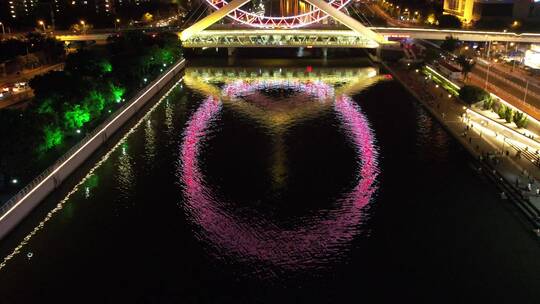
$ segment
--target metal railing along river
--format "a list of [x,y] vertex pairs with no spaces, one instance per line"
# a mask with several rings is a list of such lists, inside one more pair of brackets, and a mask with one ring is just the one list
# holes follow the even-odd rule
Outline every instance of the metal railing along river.
[[[156,93],[164,87],[174,75],[180,71],[185,65],[185,59],[182,59],[175,63],[166,71],[140,91],[126,103],[118,109],[103,122],[65,153],[53,164],[36,177],[3,205],[0,208],[0,239],[9,231],[4,231],[3,223],[8,215],[24,202],[34,192],[41,187],[45,187],[45,183],[52,179],[54,185],[50,191],[45,190],[46,194],[34,200],[40,201],[53,190],[57,188],[70,174],[77,167],[81,164],[104,142],[126,121],[142,107],[144,103],[153,97],[153,94],[145,96],[150,93]],[[61,172],[62,169],[69,166],[70,161],[76,163],[70,168],[65,169],[71,172]],[[39,203],[34,201],[34,206],[30,206],[24,216]],[[101,135],[101,142],[98,144],[95,142]],[[94,150],[88,151],[83,151],[87,147]],[[127,113],[128,109],[133,111],[131,113]],[[126,119],[126,113],[130,115]],[[75,159],[80,156],[83,159]],[[23,218],[15,220],[18,222]],[[6,229],[11,230],[12,226]],[[95,145],[90,148],[90,144]],[[119,120],[121,117],[124,121]],[[106,131],[110,131],[109,135]]]

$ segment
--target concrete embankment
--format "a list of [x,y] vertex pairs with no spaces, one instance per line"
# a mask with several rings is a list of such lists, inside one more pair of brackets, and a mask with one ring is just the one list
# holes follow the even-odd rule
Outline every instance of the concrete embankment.
[[458,140],[467,151],[473,156],[475,168],[486,178],[494,183],[501,193],[504,193],[503,197],[510,198],[525,216],[534,229],[540,229],[539,223],[540,213],[537,207],[524,195],[522,190],[513,184],[514,179],[518,179],[522,176],[523,168],[519,166],[511,159],[502,155],[500,157],[505,163],[502,165],[495,165],[486,157],[487,153],[499,150],[493,143],[487,141],[482,135],[478,136],[471,135],[467,130],[466,124],[461,120],[466,112],[466,107],[458,102],[456,97],[446,97],[447,94],[441,94],[439,98],[437,93],[433,93],[426,98],[421,97],[421,92],[417,92],[413,87],[426,86],[426,84],[419,83],[415,86],[414,81],[406,81],[406,76],[394,69],[386,63],[382,62],[380,64],[424,107],[454,138]]
[[0,240],[4,237],[20,222],[45,198],[59,186],[80,166],[117,131],[158,93],[177,75],[184,69],[186,62],[182,59],[174,64],[166,71],[155,80],[149,84],[123,106],[114,113],[104,122],[96,128],[46,170],[36,178],[0,208]]

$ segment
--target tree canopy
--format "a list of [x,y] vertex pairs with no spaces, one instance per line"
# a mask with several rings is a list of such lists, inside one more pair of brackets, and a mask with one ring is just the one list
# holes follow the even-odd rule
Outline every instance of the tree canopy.
[[438,24],[440,28],[461,28],[462,23],[461,22],[459,18],[453,15],[450,15],[444,14],[439,16],[438,20]]
[[461,66],[462,70],[463,78],[465,82],[466,80],[468,75],[472,70],[475,64],[475,62],[463,55],[460,55],[457,59],[458,64]]
[[56,62],[63,58],[65,54],[65,49],[63,43],[53,38],[44,36],[44,35],[37,33],[28,33],[24,39],[8,39],[0,42],[0,62],[14,60],[17,56],[21,56],[33,53],[39,52],[43,53],[47,62]]
[[[126,34],[111,38],[109,46],[100,51],[84,49],[68,55],[64,71],[52,71],[34,78],[29,82],[35,96],[26,110],[0,110],[0,175],[8,176],[21,175],[21,170],[43,153],[53,150],[59,153],[68,149],[67,143],[71,137],[71,143],[77,140],[78,134],[87,131],[101,121],[106,115],[114,110],[131,95],[157,76],[182,56],[181,46],[176,36],[168,34],[145,34],[140,32]],[[9,42],[9,47],[16,49],[20,47],[16,42]]]
[[450,52],[454,52],[458,47],[460,43],[461,42],[457,39],[451,36],[449,36],[445,38],[440,47],[444,50]]
[[465,85],[460,89],[459,94],[460,99],[461,99],[466,103],[470,105],[471,105],[478,102],[483,101],[486,99],[491,98],[489,93],[481,88],[476,86],[470,85]]

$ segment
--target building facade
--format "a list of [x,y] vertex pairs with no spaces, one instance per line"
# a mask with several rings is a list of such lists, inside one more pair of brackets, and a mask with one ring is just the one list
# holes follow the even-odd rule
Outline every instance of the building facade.
[[27,16],[33,14],[37,8],[38,0],[5,0],[5,4],[3,9],[5,10],[5,16],[10,18],[15,19]]
[[444,6],[443,4],[444,13],[453,15],[459,18],[465,23],[476,21],[483,19],[502,19],[506,20],[517,19],[527,21],[540,21],[540,2],[536,2],[532,0],[444,0]]
[[52,14],[59,16],[63,14],[72,14],[75,12],[83,14],[90,13],[101,15],[114,13],[116,7],[124,2],[130,3],[141,2],[145,0],[0,0],[0,22],[9,23],[15,23],[27,19],[31,19],[35,21],[37,15],[44,15],[48,16]]

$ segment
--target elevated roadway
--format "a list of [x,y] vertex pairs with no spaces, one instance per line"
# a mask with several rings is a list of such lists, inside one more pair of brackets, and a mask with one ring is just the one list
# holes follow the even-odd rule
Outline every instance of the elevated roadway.
[[451,36],[460,40],[465,41],[485,42],[486,41],[510,42],[525,43],[540,43],[540,33],[522,33],[520,34],[512,32],[480,31],[458,30],[442,29],[420,28],[379,27],[370,27],[372,30],[377,32],[386,37],[406,37],[429,40],[444,40],[446,37]]
[[[369,27],[367,28],[384,36],[390,38],[413,38],[431,40],[444,40],[446,37],[451,36],[463,41],[474,41],[479,42],[492,41],[505,42],[528,43],[540,43],[540,33],[523,33],[484,31],[452,30],[423,28],[409,28],[387,27]],[[109,32],[91,33],[79,35],[75,34],[59,34],[54,37],[62,41],[96,41],[105,40],[111,35],[119,33],[112,30]],[[229,31],[239,35],[238,37],[247,35],[254,30],[251,29],[233,29],[229,30],[219,30],[224,34]],[[352,30],[342,29],[312,29],[324,36],[326,31],[338,31],[346,35],[346,32],[353,32]],[[169,31],[179,32],[181,29],[170,28]],[[310,31],[310,29],[304,29],[300,31]]]

